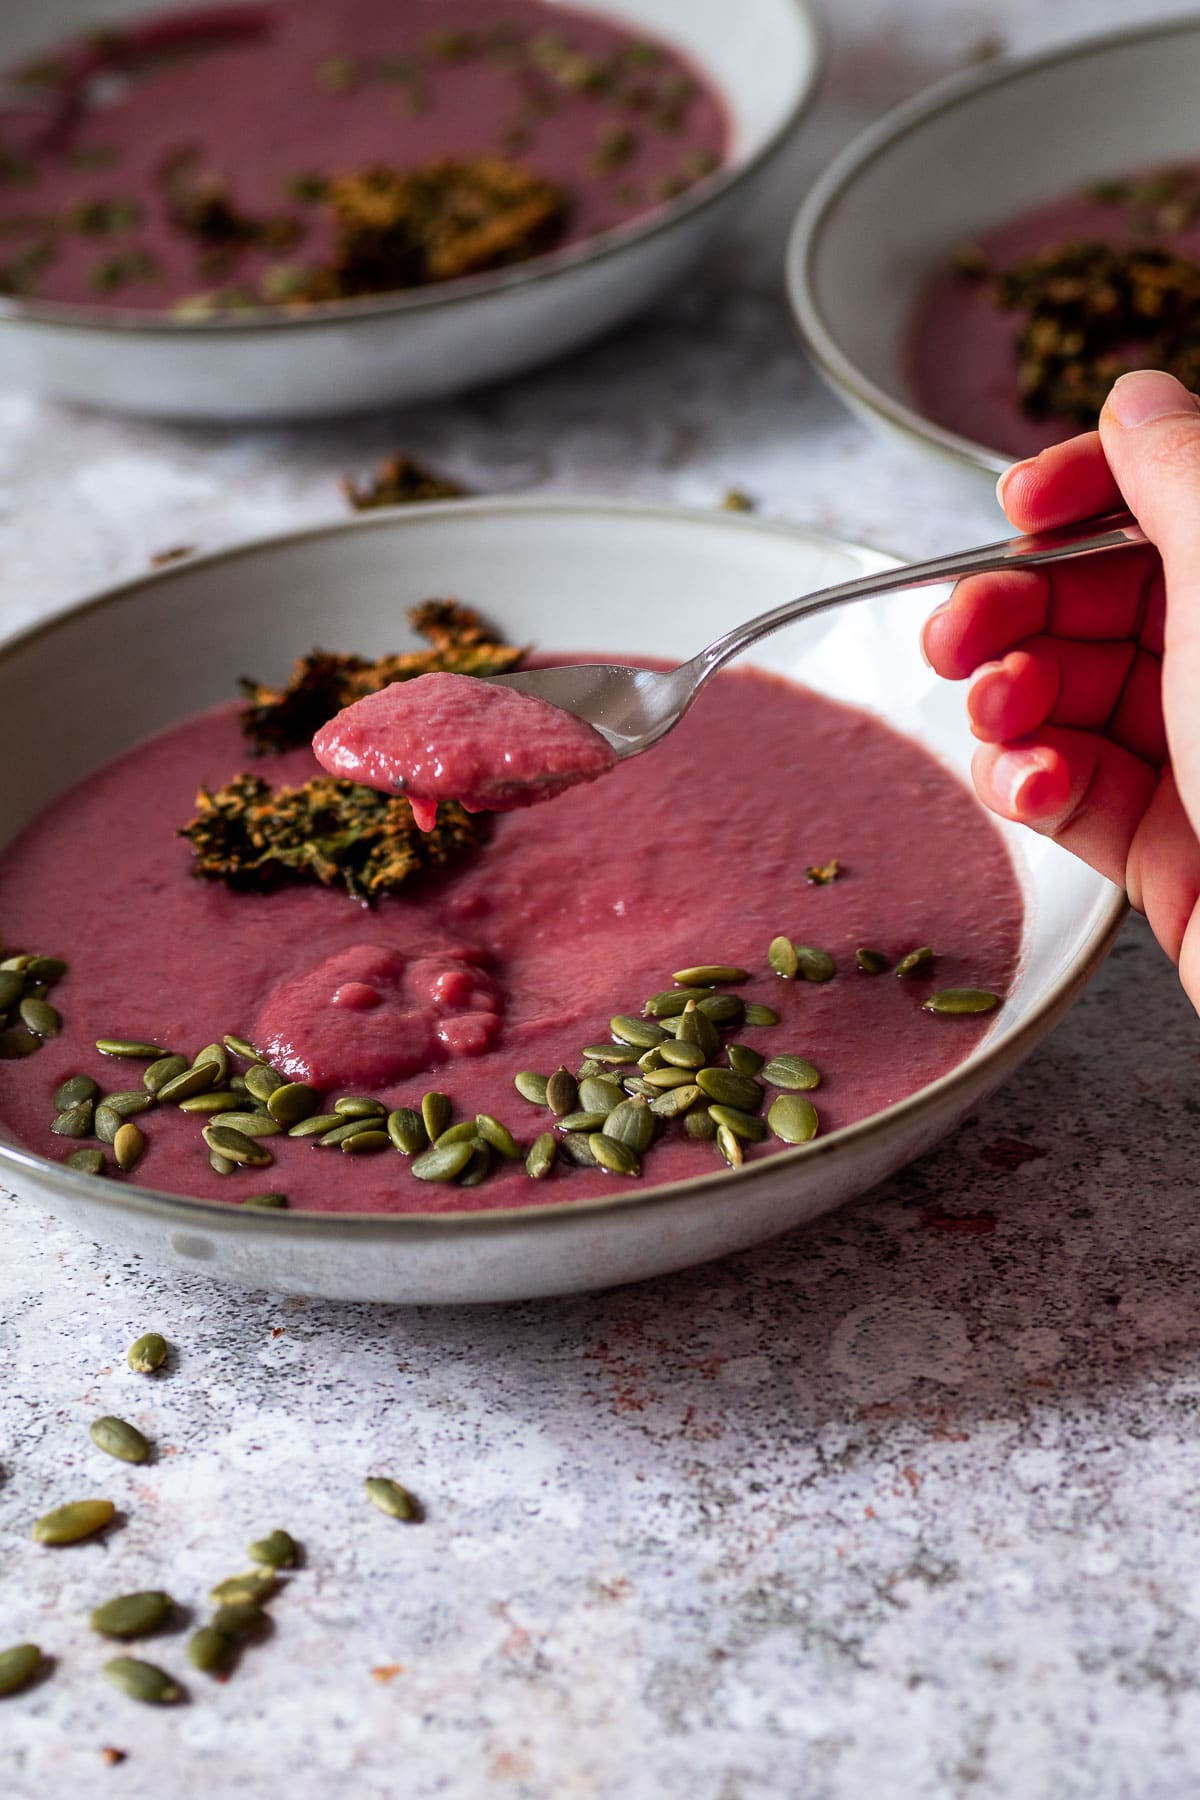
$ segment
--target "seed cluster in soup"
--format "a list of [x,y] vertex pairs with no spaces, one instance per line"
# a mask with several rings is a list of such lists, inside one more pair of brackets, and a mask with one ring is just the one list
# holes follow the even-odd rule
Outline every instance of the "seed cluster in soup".
[[156,14],[77,41],[16,76],[37,88],[38,104],[8,109],[0,126],[0,291],[11,296],[197,314],[360,297],[480,273],[596,237],[668,203],[719,169],[731,136],[724,104],[713,84],[673,48],[598,14],[531,0],[291,0]]
[[929,281],[911,321],[908,346],[909,379],[915,402],[923,413],[950,431],[1021,458],[1094,425],[1104,397],[1118,375],[1138,367],[1166,367],[1192,389],[1200,387],[1200,162],[1112,177],[1034,208],[979,235]]
[[[746,1163],[878,1112],[947,1072],[975,1047],[991,1021],[981,1009],[1011,986],[1023,923],[1019,889],[1003,838],[964,787],[921,748],[863,713],[756,671],[718,676],[677,729],[650,752],[536,807],[496,816],[479,844],[368,906],[343,889],[293,881],[255,892],[196,877],[192,846],[179,835],[201,784],[214,791],[249,765],[236,707],[194,716],[104,767],[38,817],[0,859],[0,921],[7,960],[35,951],[64,960],[41,999],[62,1021],[32,1055],[23,1029],[0,1031],[0,1120],[19,1142],[55,1159],[103,1154],[106,1177],[233,1204],[267,1190],[294,1207],[333,1212],[461,1211],[570,1201]],[[54,1094],[75,1075],[133,1099],[134,1153],[122,1175],[85,1102],[80,1138],[55,1134],[71,1098]],[[143,1076],[155,1052],[178,1054],[174,1078],[227,1034],[244,1041],[228,1058],[237,1097],[193,1077],[142,1111]],[[461,1122],[468,1153],[448,1145],[449,1178],[418,1179],[423,1099],[426,1111],[438,1133]],[[299,785],[321,774],[308,747],[257,762],[273,783]],[[629,1135],[613,1169],[587,1157],[617,1101]],[[221,1155],[221,1118],[251,1120],[252,1161]],[[549,1132],[554,1162],[532,1179],[524,1155]],[[565,1068],[566,1103],[551,1111],[543,1082]],[[97,1039],[141,1043],[140,1058],[99,1054]],[[269,1115],[279,1081],[312,1094],[275,1102],[282,1128]],[[479,1114],[502,1128],[475,1140]]]

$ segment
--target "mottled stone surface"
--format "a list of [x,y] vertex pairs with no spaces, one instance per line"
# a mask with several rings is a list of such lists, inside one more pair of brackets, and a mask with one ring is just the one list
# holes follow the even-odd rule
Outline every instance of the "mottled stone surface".
[[[1142,927],[1133,924],[1088,994],[1022,1072],[947,1144],[825,1224],[710,1268],[610,1295],[502,1309],[398,1313],[231,1294],[104,1256],[79,1236],[0,1200],[0,1642],[34,1637],[57,1661],[49,1680],[0,1706],[0,1791],[16,1800],[62,1795],[365,1797],[510,1794],[524,1800],[826,1800],[871,1796],[1168,1800],[1200,1789],[1200,1211],[1200,1027]],[[180,541],[207,545],[340,513],[336,476],[403,445],[482,489],[615,492],[707,503],[737,484],[773,511],[917,554],[994,533],[999,522],[986,491],[949,491],[940,470],[873,441],[826,396],[798,358],[776,288],[777,200],[746,224],[755,239],[641,324],[556,370],[452,406],[362,425],[256,433],[114,424],[0,394],[1,626],[32,618]],[[169,1714],[138,1707],[104,1685],[86,1611],[111,1593],[161,1584],[191,1607],[276,1523],[304,1539],[307,1559],[273,1607],[274,1632],[225,1687],[190,1677],[191,1704]],[[1018,48],[1128,18],[1115,2],[840,0],[825,98],[791,159],[797,183],[866,115],[965,57],[993,29]],[[29,1524],[51,1503],[106,1492],[121,1506],[121,1526],[93,1545],[48,1552],[29,1543]],[[89,1445],[87,1423],[105,1410],[131,1416],[159,1446],[143,1470],[112,1463]],[[360,1482],[390,1472],[421,1494],[428,1518],[404,1527],[368,1507]],[[149,1381],[124,1368],[128,1342],[153,1326],[177,1346],[168,1371]],[[182,1672],[182,1634],[144,1652]]]

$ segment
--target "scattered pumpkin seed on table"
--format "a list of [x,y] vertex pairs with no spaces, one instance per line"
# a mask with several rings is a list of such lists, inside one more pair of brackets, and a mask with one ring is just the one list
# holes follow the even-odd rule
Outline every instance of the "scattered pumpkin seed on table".
[[108,1455],[123,1461],[134,1463],[143,1463],[149,1458],[151,1447],[144,1435],[134,1426],[127,1421],[111,1415],[106,1415],[94,1420],[90,1428],[90,1435],[94,1444]]
[[148,1332],[139,1337],[130,1348],[127,1357],[128,1366],[135,1372],[147,1374],[155,1372],[162,1367],[166,1360],[168,1352],[168,1346],[164,1337],[158,1332]]
[[277,1578],[273,1566],[262,1566],[225,1578],[210,1590],[210,1599],[217,1605],[252,1603],[258,1606],[276,1590]]
[[32,1643],[20,1643],[0,1651],[0,1698],[19,1693],[31,1683],[41,1668],[43,1660],[40,1647]]
[[294,1538],[284,1529],[276,1528],[265,1537],[251,1543],[248,1547],[248,1554],[253,1561],[267,1566],[273,1569],[294,1567],[298,1559],[300,1549]]
[[155,1665],[131,1657],[117,1657],[103,1664],[103,1672],[107,1679],[129,1697],[142,1703],[157,1705],[175,1704],[185,1699],[184,1690],[170,1675]]
[[417,1521],[420,1516],[420,1507],[412,1493],[395,1480],[385,1477],[373,1477],[365,1479],[364,1486],[367,1497],[376,1508],[390,1517],[407,1522]]
[[201,1673],[218,1674],[225,1672],[234,1655],[236,1647],[234,1639],[211,1625],[205,1625],[193,1632],[188,1640],[186,1654],[191,1665]]
[[101,1635],[122,1640],[128,1640],[145,1636],[157,1629],[173,1610],[174,1603],[170,1595],[160,1590],[147,1590],[118,1596],[94,1609],[90,1616],[90,1627]]
[[86,1499],[67,1503],[44,1515],[35,1522],[31,1534],[35,1542],[55,1547],[80,1542],[105,1528],[112,1520],[115,1514],[114,1502],[104,1499]]

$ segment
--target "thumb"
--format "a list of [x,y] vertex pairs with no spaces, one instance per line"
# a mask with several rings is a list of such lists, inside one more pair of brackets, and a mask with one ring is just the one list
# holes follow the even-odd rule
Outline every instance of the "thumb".
[[1146,370],[1122,376],[1112,389],[1100,417],[1100,435],[1106,459],[1130,510],[1159,552],[1163,564],[1167,602],[1164,645],[1163,702],[1168,741],[1180,795],[1194,829],[1200,836],[1200,400],[1166,372]]

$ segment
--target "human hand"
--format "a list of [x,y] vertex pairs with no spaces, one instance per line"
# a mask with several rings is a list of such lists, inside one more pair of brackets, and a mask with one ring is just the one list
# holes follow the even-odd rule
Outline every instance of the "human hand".
[[1013,466],[1001,477],[999,494],[1009,519],[1021,532],[1047,529],[1127,505],[1155,548],[1117,551],[1047,568],[967,578],[925,624],[922,643],[931,666],[947,679],[973,678],[967,701],[971,729],[980,741],[972,771],[979,798],[997,814],[1048,835],[1125,889],[1179,969],[1184,989],[1200,1011],[1200,401],[1167,374],[1141,370],[1118,381],[1105,404],[1098,428]]

